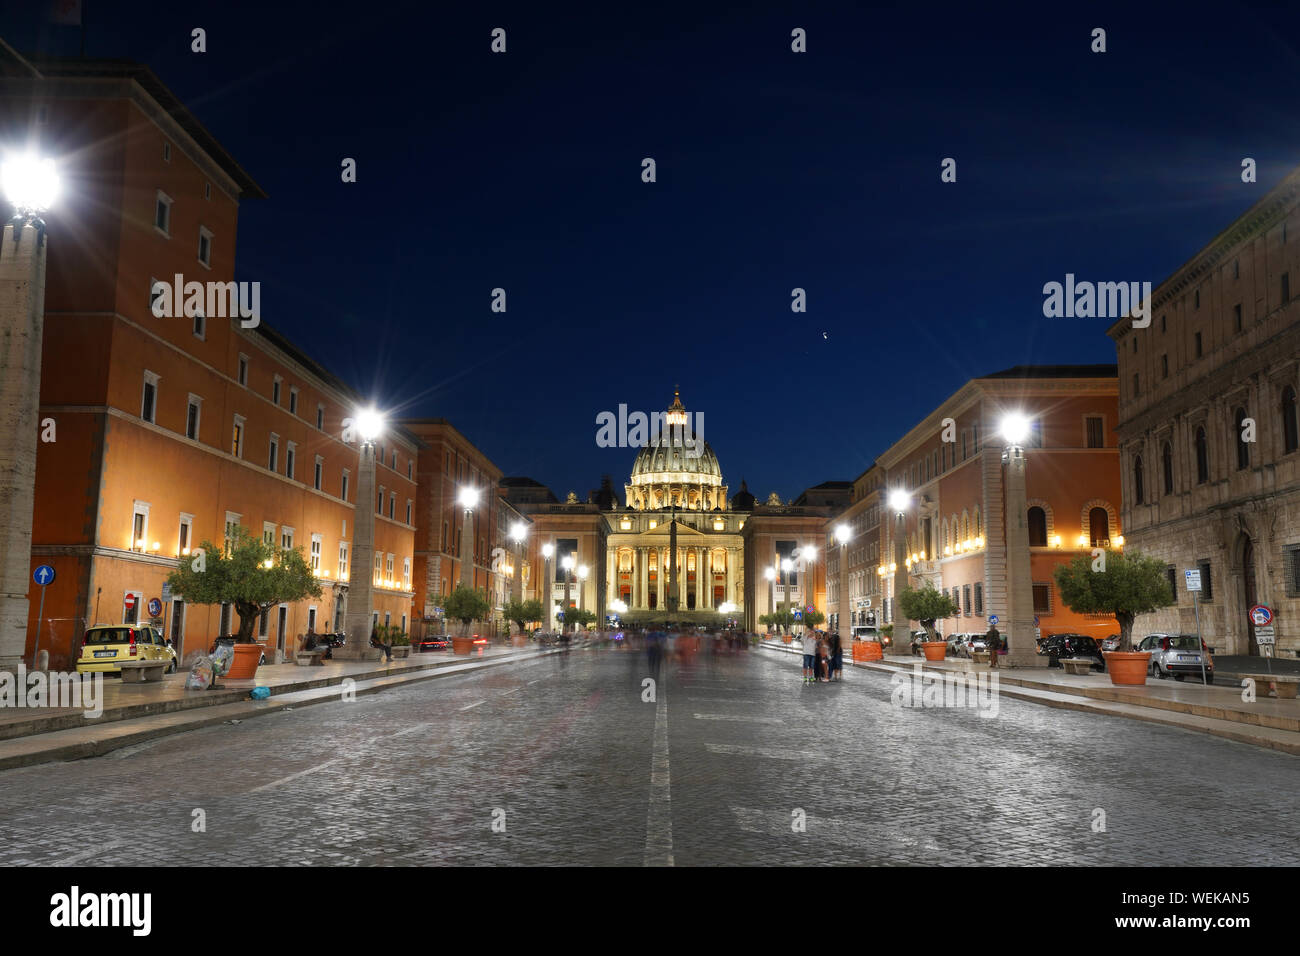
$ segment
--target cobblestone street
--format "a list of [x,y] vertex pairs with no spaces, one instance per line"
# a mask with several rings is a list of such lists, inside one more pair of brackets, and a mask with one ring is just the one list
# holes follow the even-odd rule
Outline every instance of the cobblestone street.
[[[164,738],[100,758],[0,773],[0,864],[164,865],[661,864],[1297,865],[1300,861],[1294,793],[1300,780],[1295,757],[1184,731],[1002,698],[996,719],[959,709],[907,709],[891,706],[889,676],[849,669],[843,684],[804,685],[796,658],[757,651],[663,665],[655,703],[641,700],[646,656],[623,649],[578,649],[538,660]],[[1093,832],[1096,809],[1104,810],[1106,832]],[[201,809],[207,832],[191,830]]]

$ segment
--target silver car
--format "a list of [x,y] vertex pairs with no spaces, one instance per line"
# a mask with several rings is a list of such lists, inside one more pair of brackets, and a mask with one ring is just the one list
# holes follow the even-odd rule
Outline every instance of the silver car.
[[1164,680],[1172,674],[1179,681],[1189,674],[1201,677],[1203,665],[1206,683],[1213,682],[1213,660],[1203,642],[1195,634],[1180,634],[1156,633],[1147,636],[1135,647],[1136,652],[1150,652],[1150,674]]

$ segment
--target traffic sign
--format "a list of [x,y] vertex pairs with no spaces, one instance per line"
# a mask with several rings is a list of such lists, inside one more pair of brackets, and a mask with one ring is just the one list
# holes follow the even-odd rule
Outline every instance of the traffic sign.
[[34,570],[33,577],[35,583],[43,587],[54,582],[56,574],[52,566],[46,565],[41,565]]
[[1039,616],[1035,615],[1033,622],[1035,627],[1038,628],[1040,625],[1040,621]]
[[1263,605],[1256,605],[1251,607],[1249,613],[1253,624],[1258,628],[1267,626],[1272,623],[1273,615],[1271,609]]
[[161,598],[164,603],[168,603],[172,601],[173,593],[170,584],[164,583],[162,587],[162,593]]
[[136,597],[132,594],[129,593],[125,596],[124,603],[126,609],[130,610],[134,608],[136,601]]
[[162,610],[162,601],[158,598],[151,598],[148,603],[148,611],[151,617],[156,617],[160,615]]
[[996,625],[999,620],[998,616],[994,614],[995,615],[989,615],[988,619],[991,626],[992,625]]
[[1201,591],[1200,569],[1184,569],[1185,581],[1185,586],[1187,591]]
[[1265,626],[1257,626],[1255,629],[1255,637],[1256,641],[1259,646],[1275,646],[1275,628],[1270,624]]

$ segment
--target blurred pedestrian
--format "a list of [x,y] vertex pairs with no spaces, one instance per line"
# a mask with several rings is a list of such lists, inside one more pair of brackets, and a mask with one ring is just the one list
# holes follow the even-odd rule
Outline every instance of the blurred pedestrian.
[[841,640],[837,630],[830,635],[830,667],[832,679],[842,680],[843,649]]
[[804,683],[812,683],[815,679],[815,672],[817,648],[816,638],[812,631],[806,629],[802,637],[803,669]]
[[990,669],[997,669],[999,665],[999,654],[1001,647],[1001,636],[995,624],[990,626],[985,636],[990,658]]

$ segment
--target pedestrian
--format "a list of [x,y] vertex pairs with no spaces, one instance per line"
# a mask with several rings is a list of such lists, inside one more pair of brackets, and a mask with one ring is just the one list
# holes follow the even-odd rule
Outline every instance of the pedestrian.
[[830,668],[833,679],[842,680],[842,664],[843,660],[842,649],[842,643],[838,631],[831,633],[830,640]]
[[815,679],[815,672],[817,648],[817,643],[813,632],[806,629],[802,637],[803,671],[804,683],[812,683]]
[[985,635],[987,648],[990,655],[990,669],[997,669],[999,660],[999,652],[1001,648],[1001,638],[996,625],[991,625]]
[[377,628],[372,629],[370,641],[371,647],[383,650],[386,657],[386,663],[391,663],[391,654],[392,656],[391,644],[385,644],[381,642],[378,635]]

